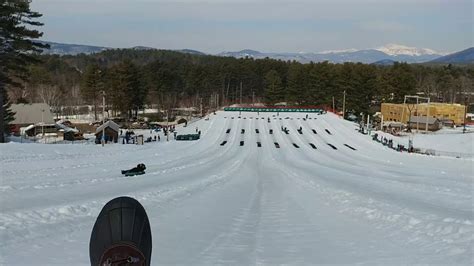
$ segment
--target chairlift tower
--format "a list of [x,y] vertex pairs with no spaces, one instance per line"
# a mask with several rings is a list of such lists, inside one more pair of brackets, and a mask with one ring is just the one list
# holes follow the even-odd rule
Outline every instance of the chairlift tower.
[[[426,116],[425,131],[428,132],[428,122],[430,106],[430,98],[428,97],[424,97],[409,95],[405,95],[404,98],[404,106],[407,106],[409,113],[408,121],[407,123],[409,135],[409,142],[408,147],[410,151],[413,147],[413,143],[414,135],[411,129],[411,118],[413,107],[415,107],[415,110],[418,117],[418,106],[420,102],[420,100],[425,101],[426,101],[427,104],[426,111],[427,109]],[[405,108],[403,108],[401,119],[403,119],[405,110]],[[417,121],[417,133],[419,130],[419,118]]]
[[[424,97],[409,95],[405,95],[404,98],[404,105],[407,106],[408,110],[409,110],[408,125],[409,130],[411,131],[411,125],[410,127],[411,117],[413,107],[415,107],[415,111],[418,116],[418,107],[421,101],[423,101],[427,104],[426,111],[427,109],[426,116],[427,118],[425,124],[425,131],[428,132],[428,119],[430,115],[430,98],[428,97]],[[405,109],[405,108],[403,108],[402,118],[403,120]],[[419,121],[417,121],[417,132],[419,129]]]

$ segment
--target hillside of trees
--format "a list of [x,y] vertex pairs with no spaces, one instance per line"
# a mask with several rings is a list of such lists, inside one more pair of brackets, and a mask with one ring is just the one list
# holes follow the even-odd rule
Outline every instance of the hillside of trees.
[[403,102],[404,95],[410,94],[429,95],[432,101],[464,103],[466,96],[474,92],[474,66],[467,67],[410,65],[403,63],[397,63],[392,66],[379,66],[356,63],[334,64],[325,62],[305,64],[267,59],[255,60],[251,58],[241,59],[202,55],[196,55],[164,50],[147,50],[117,49],[90,55],[63,56],[51,55],[37,55],[42,62],[28,67],[28,81],[22,81],[22,88],[9,88],[11,102],[46,102],[57,110],[66,110],[75,106],[88,105],[101,105],[103,90],[107,97],[107,108],[116,114],[134,116],[138,109],[148,106],[163,108],[198,106],[201,101],[206,106],[218,100],[220,106],[235,103],[249,103],[256,101],[272,104],[279,102],[287,102],[293,105],[325,105],[331,107],[334,101],[336,109],[342,109],[343,92],[346,91],[346,110],[356,113],[374,113],[382,102]]

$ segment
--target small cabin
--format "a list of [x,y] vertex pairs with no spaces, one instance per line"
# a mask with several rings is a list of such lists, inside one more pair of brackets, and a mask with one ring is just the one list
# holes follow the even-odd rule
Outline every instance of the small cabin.
[[117,143],[118,141],[120,128],[119,125],[114,122],[110,120],[109,120],[97,128],[95,133],[96,139],[96,143],[101,143],[102,135],[104,133],[104,137],[105,143],[112,142]]
[[424,130],[426,129],[426,124],[428,124],[428,130],[431,131],[435,131],[439,130],[442,126],[442,124],[440,120],[436,118],[432,117],[420,116],[411,116],[408,124],[411,129]]

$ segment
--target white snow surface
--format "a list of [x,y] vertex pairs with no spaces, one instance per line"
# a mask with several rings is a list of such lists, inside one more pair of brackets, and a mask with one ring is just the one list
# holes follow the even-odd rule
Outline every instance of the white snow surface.
[[[415,133],[410,136],[413,141],[414,148],[419,148],[425,150],[434,150],[447,153],[470,155],[469,157],[474,159],[474,127],[467,127],[467,133],[462,133],[462,128],[452,129],[444,128],[436,132],[430,132],[429,134],[419,133]],[[393,140],[395,145],[400,144],[408,147],[410,135],[396,136],[380,131],[376,131],[377,134]]]
[[[395,152],[356,132],[357,125],[344,121],[332,114],[319,115],[309,114],[312,119],[303,121],[303,113],[282,113],[277,117],[270,113],[260,113],[259,120],[256,113],[243,113],[219,112],[208,120],[201,120],[185,128],[178,128],[179,133],[194,132],[197,126],[203,133],[199,141],[184,142],[168,141],[154,142],[142,146],[116,144],[104,146],[88,144],[58,144],[54,145],[9,143],[0,146],[0,265],[87,265],[90,234],[97,215],[104,204],[115,197],[125,195],[135,197],[143,204],[149,215],[153,237],[152,265],[198,265],[221,264],[231,265],[320,264],[381,264],[388,265],[411,264],[472,265],[474,233],[473,204],[473,161],[446,157],[437,157]],[[119,170],[133,167],[138,163],[146,163],[146,175],[123,177]],[[280,130],[283,125],[291,131],[288,135]],[[278,142],[282,148],[275,148],[274,142]],[[257,147],[256,141],[261,141],[262,147]],[[229,141],[223,146],[218,145],[225,140]],[[301,125],[303,134],[296,131]],[[337,151],[326,144],[335,145]],[[358,150],[348,149],[347,144]],[[245,146],[238,145],[243,139]],[[309,142],[318,148],[312,149]]]

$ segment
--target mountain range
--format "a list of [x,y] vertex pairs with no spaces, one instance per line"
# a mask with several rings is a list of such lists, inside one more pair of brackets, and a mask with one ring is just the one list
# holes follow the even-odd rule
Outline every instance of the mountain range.
[[[418,48],[395,44],[389,44],[382,47],[358,50],[356,49],[334,50],[311,53],[304,52],[296,53],[281,53],[263,52],[247,49],[239,51],[233,51],[218,53],[217,56],[223,56],[239,58],[245,58],[247,57],[256,59],[271,58],[286,61],[296,61],[304,63],[328,61],[333,63],[356,62],[381,65],[389,65],[395,62],[420,63],[455,63],[465,64],[474,63],[474,47],[455,53],[449,55],[426,48]],[[114,48],[95,46],[57,43],[53,42],[43,42],[50,45],[50,49],[44,51],[45,54],[76,55],[81,53],[88,54],[97,53]],[[189,49],[176,50],[176,51],[190,54],[201,55],[206,55],[206,53]],[[136,50],[150,50],[157,48],[139,46],[129,48]]]
[[459,52],[453,53],[436,59],[431,61],[433,63],[441,63],[462,64],[474,64],[474,47],[473,47],[466,49]]

